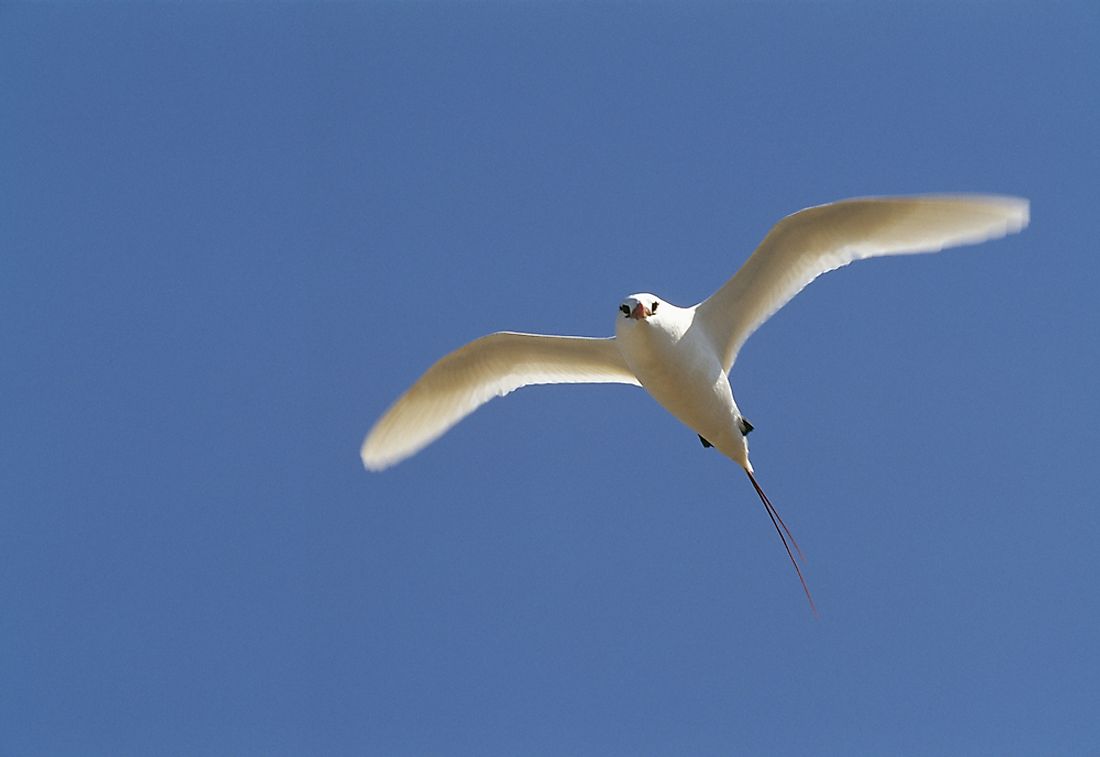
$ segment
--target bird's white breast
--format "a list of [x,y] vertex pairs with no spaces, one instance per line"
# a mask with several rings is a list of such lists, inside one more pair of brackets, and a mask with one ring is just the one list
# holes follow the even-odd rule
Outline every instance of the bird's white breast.
[[677,308],[665,303],[655,316],[642,320],[619,318],[616,325],[616,341],[624,359],[648,393],[677,418],[727,454],[735,447],[741,448],[741,435],[736,429],[737,410],[725,372],[717,352],[708,336],[699,327],[693,327],[694,309]]

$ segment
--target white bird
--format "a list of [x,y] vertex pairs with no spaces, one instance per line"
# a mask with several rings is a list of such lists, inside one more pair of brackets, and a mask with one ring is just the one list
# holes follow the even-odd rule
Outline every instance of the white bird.
[[932,252],[959,245],[975,244],[1022,230],[1029,222],[1029,202],[1022,198],[982,195],[932,195],[850,199],[804,209],[788,216],[775,225],[739,271],[711,296],[693,307],[678,307],[649,292],[625,297],[618,306],[614,338],[594,338],[498,332],[473,341],[439,360],[389,408],[366,437],[361,449],[362,462],[369,470],[382,470],[415,454],[485,402],[527,385],[563,383],[616,383],[638,385],[698,435],[704,447],[714,447],[745,469],[780,536],[812,608],[813,600],[784,532],[801,556],[797,543],[756,480],[748,453],[747,434],[753,429],[735,402],[727,375],[745,341],[763,323],[819,275],[863,258]]

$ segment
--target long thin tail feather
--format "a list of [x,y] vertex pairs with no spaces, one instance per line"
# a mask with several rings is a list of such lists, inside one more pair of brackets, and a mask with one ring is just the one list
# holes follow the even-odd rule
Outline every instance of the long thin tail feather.
[[815,617],[819,617],[817,609],[807,584],[795,556],[787,542],[788,536],[800,559],[805,560],[804,556],[793,535],[756,480],[754,474],[747,470],[746,472],[754,488],[758,494],[785,548],[791,562],[797,574],[809,603],[811,610]]

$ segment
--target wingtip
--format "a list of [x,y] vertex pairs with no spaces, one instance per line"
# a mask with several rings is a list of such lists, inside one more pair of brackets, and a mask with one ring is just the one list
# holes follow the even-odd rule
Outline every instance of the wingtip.
[[1008,224],[1008,233],[1015,233],[1027,227],[1030,222],[1030,202],[1028,198],[1010,195],[987,195],[988,201],[1003,208]]
[[360,451],[360,458],[363,465],[366,470],[372,472],[379,472],[392,465],[394,461],[380,455],[371,449],[370,438],[368,437],[364,442]]
[[979,197],[985,197],[987,201],[999,207],[1002,212],[1006,222],[1006,228],[1005,233],[1016,233],[1027,227],[1030,222],[1030,202],[1028,198],[1010,195],[988,195]]
[[1030,202],[1027,198],[1012,197],[1004,198],[1009,204],[1004,227],[1004,235],[1009,235],[1019,233],[1028,227],[1030,223]]
[[1030,222],[1030,200],[1026,198],[1014,198],[1017,202],[1019,215],[1017,219],[1019,224],[1013,231],[1019,231],[1027,227]]

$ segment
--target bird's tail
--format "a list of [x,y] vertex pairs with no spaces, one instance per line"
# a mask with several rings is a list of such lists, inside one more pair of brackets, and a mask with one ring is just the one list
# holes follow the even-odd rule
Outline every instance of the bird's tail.
[[[817,609],[807,584],[800,568],[798,560],[804,560],[804,556],[794,536],[768,498],[758,483],[751,468],[746,468],[746,472],[753,486],[760,498],[784,546],[792,564],[797,574],[814,616],[818,617]],[[791,549],[792,544],[794,548],[794,553]],[[797,552],[798,559],[794,556]],[[787,540],[789,536],[790,545]]]

